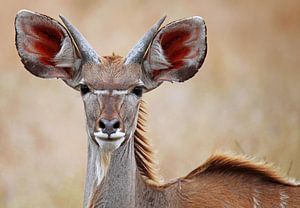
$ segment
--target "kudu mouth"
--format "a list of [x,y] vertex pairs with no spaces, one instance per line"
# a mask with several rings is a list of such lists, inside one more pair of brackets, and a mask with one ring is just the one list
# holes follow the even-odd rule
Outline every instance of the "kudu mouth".
[[103,130],[102,129],[98,129],[98,130],[94,132],[94,135],[95,137],[104,141],[109,141],[107,142],[118,140],[123,138],[124,136],[125,138],[125,133],[123,132],[119,129],[117,129],[115,133],[110,134],[103,132]]
[[94,136],[95,140],[101,149],[105,150],[106,151],[112,151],[116,149],[122,145],[126,139],[125,138],[125,133],[120,130],[122,129],[117,129],[116,132],[110,134],[104,133],[102,129],[100,128],[96,131],[94,132]]

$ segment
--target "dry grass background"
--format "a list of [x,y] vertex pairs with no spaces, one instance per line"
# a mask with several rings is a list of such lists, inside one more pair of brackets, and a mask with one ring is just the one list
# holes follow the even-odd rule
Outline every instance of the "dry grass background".
[[205,19],[208,29],[208,55],[200,73],[192,79],[183,84],[166,84],[145,96],[149,111],[149,134],[157,150],[163,176],[168,179],[186,174],[217,150],[249,154],[274,163],[290,176],[300,178],[300,25],[300,2],[292,0],[238,1],[171,0],[167,1],[156,0],[150,1],[132,0],[128,1],[60,0],[45,1],[35,0],[25,0],[21,2],[13,0],[1,5],[0,20],[0,48],[0,207],[45,207],[81,207],[86,161],[86,141],[83,111],[80,95],[67,87],[60,80],[44,80],[33,77],[21,65],[14,46],[14,17],[17,11],[24,8],[39,12],[57,18],[59,14],[64,14],[78,27],[100,54],[107,55],[113,52],[125,55],[142,34],[162,15],[168,14],[167,22],[192,15],[200,15]]

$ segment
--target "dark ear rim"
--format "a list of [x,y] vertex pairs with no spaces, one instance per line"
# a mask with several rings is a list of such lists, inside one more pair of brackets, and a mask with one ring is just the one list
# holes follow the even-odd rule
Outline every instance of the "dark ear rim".
[[[149,89],[146,91],[150,91],[153,89],[157,87],[165,81],[172,82],[183,82],[193,77],[199,70],[202,66],[204,62],[207,55],[208,46],[207,39],[207,27],[205,22],[203,18],[199,16],[191,16],[193,17],[184,18],[177,20],[171,22],[162,27],[156,34],[149,45],[149,47],[147,51],[144,56],[144,60],[142,64],[142,69],[145,76],[145,82],[149,85]],[[191,21],[191,20],[199,22],[200,33],[201,41],[200,40],[201,47],[199,47],[200,51],[199,52],[200,54],[195,66],[191,66],[187,67],[191,70],[190,73],[185,75],[183,79],[179,79],[171,80],[162,78],[156,79],[153,80],[150,64],[148,61],[148,57],[151,56],[151,47],[156,38],[165,30],[175,26],[185,21]]]
[[[29,61],[26,60],[18,43],[19,43],[18,39],[20,34],[20,30],[17,22],[22,20],[19,18],[25,17],[29,15],[35,15],[39,17],[43,18],[49,21],[50,22],[57,24],[58,28],[60,28],[64,36],[69,38],[74,50],[74,52],[80,60],[81,56],[76,44],[75,43],[72,37],[66,27],[61,23],[55,19],[49,16],[36,12],[31,11],[26,9],[23,9],[18,11],[15,17],[14,23],[15,29],[15,45],[17,49],[19,57],[21,58],[21,61],[26,69],[28,71],[35,76],[42,78],[59,78],[65,80],[69,80],[73,78],[76,73],[76,70],[69,69],[69,70],[63,67],[66,72],[64,73],[57,74],[54,76],[43,74],[38,74],[37,72],[39,68],[43,68],[44,67],[40,64],[34,64]],[[77,69],[79,64],[78,63],[73,66],[77,65]],[[35,70],[31,69],[36,69],[36,72]]]

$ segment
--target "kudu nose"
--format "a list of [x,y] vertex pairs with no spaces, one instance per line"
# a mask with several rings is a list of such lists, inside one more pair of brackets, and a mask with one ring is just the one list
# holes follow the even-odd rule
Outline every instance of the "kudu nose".
[[120,121],[117,119],[116,118],[111,120],[105,119],[103,118],[99,120],[99,126],[102,130],[102,132],[108,134],[108,136],[109,136],[117,131],[120,127]]

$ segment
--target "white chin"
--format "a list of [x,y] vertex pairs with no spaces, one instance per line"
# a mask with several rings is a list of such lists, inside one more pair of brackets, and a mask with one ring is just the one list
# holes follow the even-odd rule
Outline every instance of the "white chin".
[[101,150],[106,151],[113,151],[120,147],[120,145],[124,142],[125,138],[126,137],[122,137],[118,139],[110,140],[112,141],[106,140],[104,140],[100,138],[96,137],[95,138]]
[[102,132],[102,129],[97,130],[99,131],[94,132],[95,139],[99,145],[100,149],[104,151],[113,151],[120,147],[120,145],[124,142],[125,138],[125,133],[120,131],[120,129],[119,129],[114,133],[109,136],[108,134]]

